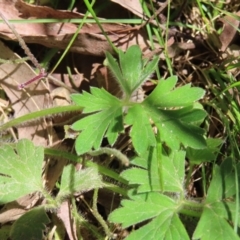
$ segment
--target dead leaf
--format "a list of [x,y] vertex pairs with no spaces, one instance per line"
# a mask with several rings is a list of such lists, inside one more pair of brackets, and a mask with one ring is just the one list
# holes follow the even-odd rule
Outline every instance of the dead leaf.
[[[15,63],[4,63],[0,65],[0,83],[2,87],[7,95],[12,105],[11,105],[14,111],[14,117],[16,118],[49,106],[50,102],[50,98],[48,96],[48,91],[41,82],[37,82],[32,84],[25,90],[19,90],[18,85],[30,79],[37,75],[32,71],[31,67],[24,62],[19,64]],[[47,133],[45,124],[41,121],[37,123],[30,123],[26,126],[22,126],[18,128],[18,135],[19,139],[27,138],[33,141],[35,145],[47,146]],[[21,59],[15,54],[0,41],[0,57],[3,59],[17,60]]]
[[[224,25],[223,31],[222,32],[219,37],[220,40],[222,44],[221,51],[225,51],[234,38],[237,32],[239,25],[239,20],[231,16],[226,16],[220,19],[220,21],[222,21]],[[238,16],[240,16],[240,11],[239,11],[235,14]]]
[[131,12],[137,16],[140,16],[138,17],[143,18],[143,11],[142,6],[139,0],[111,0],[111,1],[116,3],[127,9]]
[[[22,83],[36,75],[28,65],[25,62],[20,64],[12,63],[5,63],[0,65],[0,83],[11,103],[14,111],[14,117],[16,118],[32,112],[35,112],[41,109],[52,107],[53,103],[48,90],[46,88],[41,82],[36,82],[31,84],[24,90],[19,90],[18,87],[19,83]],[[32,140],[36,146],[43,146],[45,147],[56,142],[60,142],[56,133],[50,124],[50,123],[42,119],[39,121],[25,123],[24,126],[18,126],[18,139],[26,138]],[[61,174],[62,170],[66,163],[66,159],[58,159],[55,163],[51,159],[47,162],[45,178],[47,188],[50,190],[54,187],[56,182]],[[0,57],[4,59],[9,59],[13,60],[20,58],[15,54],[0,41]],[[66,89],[64,97],[70,99]]]
[[76,227],[71,217],[70,209],[69,200],[67,200],[62,203],[58,211],[57,216],[62,220],[64,224],[70,240],[77,240]]
[[16,220],[28,211],[28,209],[32,208],[36,204],[39,199],[39,194],[37,193],[33,193],[35,194],[29,194],[14,201],[6,204],[4,206],[0,211],[0,223],[3,224],[12,221]]
[[[16,30],[26,43],[38,43],[50,48],[56,48],[65,49],[75,33],[77,29],[77,25],[72,23],[57,23],[39,24],[37,23],[33,24],[28,23],[24,24],[13,24]],[[0,5],[0,9],[7,20],[14,19],[44,18],[63,19],[82,18],[82,14],[74,12],[55,10],[48,7],[34,6],[27,4],[20,0],[13,1],[9,0],[1,0]],[[100,56],[104,56],[106,51],[113,52],[105,37],[102,33],[97,24],[84,24],[79,34],[70,49],[72,51],[83,54]],[[137,44],[146,50],[151,46],[149,44],[145,39],[144,35],[141,36],[142,32],[137,32],[137,34],[129,34],[127,25],[119,24],[102,24],[103,29],[108,35],[108,36],[115,45],[125,51],[129,46]],[[16,40],[15,36],[5,23],[0,23],[0,37],[7,40]]]
[[50,192],[51,192],[55,185],[62,173],[64,167],[67,163],[68,161],[65,159],[57,158],[59,159],[49,159],[46,164],[46,168],[44,176],[45,176],[44,179],[45,179],[44,184],[48,190]]

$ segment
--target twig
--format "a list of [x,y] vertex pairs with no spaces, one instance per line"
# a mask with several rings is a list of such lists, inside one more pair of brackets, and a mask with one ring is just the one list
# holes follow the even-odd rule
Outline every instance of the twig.
[[32,62],[34,66],[38,69],[39,69],[39,74],[31,79],[19,85],[18,87],[20,90],[24,88],[29,84],[35,81],[40,80],[43,78],[47,77],[48,74],[46,73],[44,68],[42,68],[40,64],[39,64],[37,60],[31,52],[27,45],[25,43],[21,36],[19,35],[14,26],[9,23],[9,22],[2,13],[0,10],[0,16],[11,30],[14,34],[18,40],[19,43],[21,47]]
[[28,56],[34,65],[34,66],[40,70],[42,69],[41,65],[39,64],[37,60],[33,55],[30,50],[27,46],[22,38],[18,33],[13,25],[11,25],[1,12],[0,10],[0,16],[8,26],[14,34],[18,40],[19,43],[22,48],[27,56]]

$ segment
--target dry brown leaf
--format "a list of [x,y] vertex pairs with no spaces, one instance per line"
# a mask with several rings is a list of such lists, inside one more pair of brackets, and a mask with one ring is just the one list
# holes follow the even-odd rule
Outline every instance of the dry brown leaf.
[[75,224],[74,224],[72,219],[71,218],[70,208],[69,204],[69,200],[67,200],[62,203],[58,211],[57,216],[62,220],[64,224],[70,240],[77,240],[77,237]]
[[[1,86],[4,90],[8,97],[12,105],[14,112],[14,117],[16,118],[49,106],[49,102],[48,91],[41,82],[37,82],[32,84],[25,90],[19,90],[18,85],[30,79],[36,75],[32,70],[25,62],[20,64],[7,62],[0,65],[0,82]],[[42,121],[35,123],[29,123],[25,126],[18,127],[18,135],[19,139],[23,138],[27,138],[33,141],[35,145],[47,146],[47,134],[46,127]],[[0,41],[0,58],[4,59],[15,60],[20,58],[15,54]]]
[[[65,49],[77,29],[77,25],[70,23],[65,23],[33,24],[27,23],[25,24],[13,24],[20,35],[26,43],[38,43],[50,48],[55,48]],[[7,20],[13,19],[46,18],[63,19],[82,18],[82,15],[78,13],[66,11],[55,10],[48,7],[37,6],[33,6],[25,3],[20,0],[13,1],[9,0],[1,0],[0,5],[0,10]],[[112,48],[109,44],[99,28],[96,24],[84,24],[77,38],[70,49],[70,51],[74,51],[83,54],[100,56],[104,56],[106,51],[112,52]],[[140,32],[133,34],[129,34],[127,30],[128,26],[120,24],[102,24],[103,29],[114,44],[125,51],[130,46],[136,44],[140,45],[142,49],[149,49],[149,44],[144,40],[145,36]],[[16,40],[15,36],[7,26],[5,23],[0,23],[0,37],[1,37],[7,40]]]
[[126,9],[127,9],[134,14],[140,17],[141,19],[143,16],[143,11],[142,6],[139,0],[111,0],[111,1],[116,3],[120,5]]
[[53,104],[56,106],[66,106],[70,104],[71,102],[70,95],[69,91],[66,88],[60,87],[57,88],[51,91],[51,95],[53,100]]
[[55,185],[62,173],[64,167],[67,163],[68,162],[66,159],[62,159],[58,158],[60,159],[51,159],[47,162],[46,166],[45,175],[44,173],[45,179],[44,184],[48,190],[50,192],[51,192]]
[[35,205],[39,199],[39,197],[38,193],[34,193],[36,194],[29,194],[14,201],[6,204],[4,206],[0,211],[0,223],[3,224],[8,222],[13,221],[17,219],[27,212],[27,211]]
[[[49,92],[41,82],[36,82],[31,84],[24,90],[19,90],[18,87],[19,83],[22,83],[36,75],[29,66],[25,63],[18,64],[12,63],[5,63],[0,65],[0,83],[2,87],[7,95],[12,105],[14,112],[14,117],[16,118],[32,112],[34,112],[45,108],[52,107],[53,104],[49,94]],[[39,146],[49,146],[49,142],[50,143],[60,142],[54,130],[49,123],[41,119],[41,121],[29,122],[17,128],[18,132],[18,139],[27,138],[34,142],[34,145]],[[47,167],[45,178],[46,184],[49,190],[53,188],[55,184],[62,172],[62,170],[66,163],[66,160],[59,159],[53,166],[52,161],[48,162]],[[15,54],[0,41],[0,58],[14,60],[20,58]],[[69,98],[69,95],[65,95],[64,98]]]
[[[224,26],[223,30],[219,37],[220,40],[222,44],[221,49],[221,51],[225,51],[229,45],[232,41],[236,34],[239,26],[239,20],[231,16],[226,16],[220,19],[223,22]],[[235,14],[238,16],[240,16],[240,11]]]

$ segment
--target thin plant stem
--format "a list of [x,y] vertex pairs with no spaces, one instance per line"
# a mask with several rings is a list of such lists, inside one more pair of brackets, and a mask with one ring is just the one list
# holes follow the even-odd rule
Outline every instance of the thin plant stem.
[[41,67],[37,60],[31,52],[29,48],[27,46],[22,38],[18,33],[13,25],[11,25],[5,17],[0,10],[0,16],[11,30],[14,34],[18,40],[19,43],[21,47],[32,62],[34,66],[38,69],[39,69],[40,73],[36,76],[29,80],[23,83],[18,86],[19,90],[20,90],[24,88],[31,83],[35,81],[40,80],[44,78],[48,75],[45,71],[45,69]]
[[89,0],[84,0],[84,2],[88,10],[92,15],[93,18],[95,19],[96,23],[102,32],[102,33],[105,37],[110,45],[117,54],[118,52],[118,50],[114,45],[110,39],[107,34],[104,30],[95,13],[92,7],[92,6],[95,2],[96,1],[92,1],[91,5],[89,2]]
[[40,80],[44,78],[48,75],[45,71],[44,69],[41,69],[40,73],[36,76],[29,80],[21,84],[20,83],[18,87],[20,90],[24,88],[31,83],[35,81]]
[[34,112],[29,113],[19,117],[11,120],[1,125],[0,126],[0,131],[3,131],[9,128],[14,127],[15,127],[24,123],[27,122],[36,120],[38,118],[47,117],[45,116],[56,114],[62,114],[65,112],[72,112],[72,111],[76,112],[80,112],[82,109],[81,107],[74,105],[71,105],[67,106],[62,106],[45,109]]
[[19,63],[22,63],[30,59],[28,58],[30,57],[23,57],[25,58],[17,59],[10,59],[8,60],[0,58],[0,63],[17,63],[15,64]]
[[11,25],[2,13],[0,10],[0,16],[11,30],[14,34],[18,40],[19,43],[21,47],[24,51],[25,53],[30,59],[34,65],[34,66],[40,70],[42,69],[41,65],[39,64],[37,60],[31,52],[29,48],[27,46],[22,38],[18,33],[13,25]]
[[103,154],[113,155],[119,159],[123,165],[128,166],[129,164],[129,160],[126,155],[123,154],[118,150],[117,149],[104,147],[105,148],[100,148],[99,150],[95,150],[95,151],[88,152],[89,155],[93,156],[97,156]]
[[[84,21],[80,23],[76,31],[68,45],[63,53],[54,67],[51,72],[52,73],[62,61],[63,59],[69,51],[70,48],[77,37],[79,33],[82,28],[82,27],[85,23]],[[84,17],[83,20],[86,20],[89,14],[89,12],[87,12]]]
[[98,193],[98,189],[94,189],[93,202],[93,206],[92,208],[93,212],[92,212],[94,216],[99,222],[103,228],[105,232],[105,234],[109,237],[111,236],[111,232],[108,227],[106,223],[102,217],[99,213],[97,209],[97,203]]

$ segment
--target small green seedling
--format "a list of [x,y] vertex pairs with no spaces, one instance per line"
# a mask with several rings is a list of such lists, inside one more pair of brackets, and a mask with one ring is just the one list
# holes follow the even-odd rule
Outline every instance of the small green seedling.
[[[195,107],[194,102],[202,98],[204,94],[204,90],[196,87],[192,87],[188,84],[180,88],[174,89],[178,79],[174,76],[164,80],[160,80],[153,92],[142,102],[135,102],[131,98],[135,91],[140,88],[152,73],[157,66],[158,58],[154,57],[152,61],[148,62],[143,60],[140,48],[137,46],[132,46],[124,53],[119,49],[119,64],[110,53],[106,53],[106,64],[115,77],[123,93],[123,98],[119,99],[103,89],[95,88],[91,88],[90,93],[84,92],[81,94],[73,94],[72,99],[75,104],[84,108],[83,112],[89,115],[73,124],[72,128],[77,131],[81,131],[76,141],[76,150],[79,155],[87,152],[92,149],[99,150],[102,140],[106,136],[110,145],[114,144],[119,134],[124,128],[124,123],[132,126],[131,135],[134,147],[137,153],[143,153],[147,151],[148,147],[156,145],[155,134],[152,125],[152,121],[161,134],[163,140],[171,147],[178,147],[182,144],[195,148],[204,148],[206,145],[203,135],[203,130],[196,125],[204,120],[206,114],[204,110]],[[128,111],[124,111],[127,107]]]

